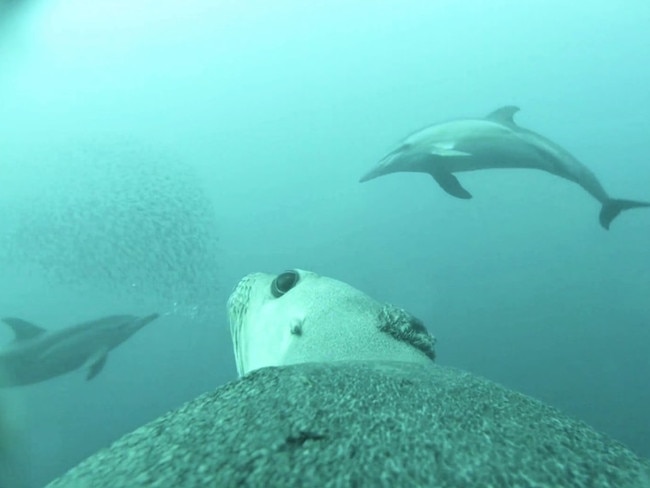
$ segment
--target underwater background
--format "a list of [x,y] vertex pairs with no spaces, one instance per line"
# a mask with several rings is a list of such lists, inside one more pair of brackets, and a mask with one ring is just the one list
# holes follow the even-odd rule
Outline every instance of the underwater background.
[[[598,225],[599,204],[576,184],[536,170],[466,172],[459,177],[475,198],[465,201],[452,198],[425,174],[397,174],[359,185],[358,178],[407,135],[430,124],[460,117],[482,117],[504,104],[522,107],[516,121],[562,145],[593,171],[613,197],[650,201],[650,49],[650,2],[469,0],[451,1],[207,1],[39,0],[1,11],[0,34],[0,316],[18,316],[53,330],[107,315],[162,313],[161,317],[111,353],[104,371],[88,383],[83,370],[35,385],[1,390],[5,408],[20,434],[12,441],[14,470],[6,486],[39,487],[129,431],[192,398],[237,377],[224,304],[240,277],[255,271],[278,273],[295,266],[345,281],[377,299],[394,303],[420,317],[437,339],[437,362],[472,372],[539,399],[617,439],[641,456],[650,457],[650,210],[632,210],[619,217],[607,232]],[[10,330],[0,327],[0,347],[12,341]]]

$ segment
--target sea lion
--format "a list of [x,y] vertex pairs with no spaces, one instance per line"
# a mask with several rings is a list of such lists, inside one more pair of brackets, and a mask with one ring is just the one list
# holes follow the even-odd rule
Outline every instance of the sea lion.
[[228,301],[228,311],[238,373],[242,375],[257,368],[308,362],[358,359],[363,360],[389,360],[410,361],[428,364],[435,358],[434,338],[417,318],[400,308],[378,302],[348,284],[304,270],[295,269],[276,275],[256,273],[243,277]]
[[[393,341],[413,350],[410,355],[387,340],[377,330],[381,305],[343,282],[299,270],[275,275],[250,275],[240,283],[229,303],[238,368],[243,377],[202,396],[127,435],[85,461],[48,486],[52,488],[88,486],[95,488],[162,486],[202,487],[207,486],[369,487],[380,486],[454,488],[462,486],[535,487],[542,488],[573,487],[650,487],[648,464],[619,443],[533,399],[466,372],[439,366],[414,342],[392,337]],[[323,339],[322,351],[314,347]],[[351,357],[356,352],[366,360]]]

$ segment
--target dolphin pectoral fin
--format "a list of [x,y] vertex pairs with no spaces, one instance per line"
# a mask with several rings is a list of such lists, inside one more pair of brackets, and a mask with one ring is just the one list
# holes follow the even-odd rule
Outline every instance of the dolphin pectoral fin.
[[8,317],[0,319],[10,326],[14,333],[15,337],[15,341],[21,341],[34,338],[47,332],[47,330],[34,324],[21,319]]
[[431,173],[432,176],[442,189],[452,196],[463,199],[471,199],[472,195],[464,188],[462,186],[458,180],[452,173],[448,172],[436,171],[435,173]]
[[616,199],[609,199],[603,203],[599,216],[599,220],[602,227],[608,230],[612,221],[623,211],[634,208],[650,207],[650,202],[642,202],[630,200]]
[[503,106],[487,115],[486,119],[505,125],[516,125],[513,118],[516,113],[520,110],[518,106]]
[[100,373],[105,365],[108,355],[108,351],[102,351],[91,363],[86,378],[87,381],[90,381]]

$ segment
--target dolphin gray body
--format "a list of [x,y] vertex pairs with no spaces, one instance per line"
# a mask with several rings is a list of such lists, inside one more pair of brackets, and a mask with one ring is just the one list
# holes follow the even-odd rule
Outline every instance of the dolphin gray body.
[[109,351],[122,343],[147,324],[159,317],[158,313],[142,317],[128,315],[115,315],[83,323],[60,330],[50,332],[36,325],[17,318],[5,318],[1,320],[11,327],[15,335],[15,340],[5,349],[0,352],[0,371],[3,371],[4,379],[0,386],[20,386],[44,381],[80,368],[85,365],[89,367],[86,379],[91,380],[103,369]]
[[458,198],[467,199],[472,197],[453,174],[458,172],[500,168],[526,168],[543,170],[576,183],[601,203],[600,224],[607,230],[611,223],[623,210],[639,207],[650,207],[650,202],[616,199],[611,198],[593,173],[566,150],[543,136],[518,126],[512,118],[519,108],[514,106],[505,106],[480,119],[462,119],[434,125],[417,132],[406,138],[400,146],[382,159],[377,166],[361,178],[361,183],[386,174],[397,172],[428,172],[446,192]]

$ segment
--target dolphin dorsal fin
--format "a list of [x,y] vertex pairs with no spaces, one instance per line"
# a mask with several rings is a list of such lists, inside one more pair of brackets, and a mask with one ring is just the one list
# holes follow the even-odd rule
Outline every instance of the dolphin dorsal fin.
[[510,105],[508,106],[504,106],[492,112],[486,116],[486,119],[499,123],[506,125],[516,125],[513,119],[514,115],[520,110],[519,107]]
[[12,328],[16,341],[28,340],[29,339],[34,338],[47,332],[47,330],[34,324],[21,319],[8,317],[0,319]]

